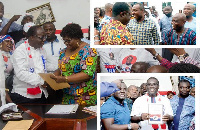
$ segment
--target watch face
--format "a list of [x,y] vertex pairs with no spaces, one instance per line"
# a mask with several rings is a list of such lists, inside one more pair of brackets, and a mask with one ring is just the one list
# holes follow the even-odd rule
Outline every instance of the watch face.
[[182,61],[180,62],[184,61],[184,57],[182,56],[180,56],[179,59],[179,61]]

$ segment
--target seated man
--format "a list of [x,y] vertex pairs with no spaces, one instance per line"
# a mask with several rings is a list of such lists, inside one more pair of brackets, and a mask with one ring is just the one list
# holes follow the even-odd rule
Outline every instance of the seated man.
[[120,90],[114,93],[114,96],[111,96],[101,107],[101,114],[100,112],[101,119],[103,126],[106,130],[113,129],[117,130],[128,129],[133,129],[137,130],[139,126],[138,124],[134,123],[130,123],[130,113],[129,109],[127,105],[127,102],[123,100],[126,98],[126,91],[127,87],[126,87],[125,83],[118,83],[117,85]]
[[133,45],[133,37],[130,32],[126,29],[126,25],[127,25],[130,19],[132,13],[131,12],[130,7],[127,3],[123,2],[116,2],[113,7],[112,13],[112,17],[113,17],[107,25],[103,26],[103,27],[100,34],[100,45]]
[[190,90],[190,86],[191,86],[189,81],[187,80],[180,80],[178,84],[178,86],[179,94],[174,96],[171,100],[170,100],[173,111],[174,117],[173,124],[172,122],[171,129],[174,130],[189,130],[190,125],[191,121],[194,117],[195,113],[195,98],[190,95],[189,94]]
[[[153,129],[159,130],[164,129],[168,129],[167,124],[168,123],[170,123],[173,119],[173,114],[172,107],[171,107],[169,99],[160,95],[158,92],[159,86],[159,80],[154,77],[150,77],[147,81],[147,85],[146,83],[147,89],[147,93],[144,95],[136,99],[133,105],[131,115],[131,121],[134,122],[140,122],[141,128],[141,130],[155,130]],[[150,125],[148,121],[151,114],[148,109],[148,105],[153,103],[158,104],[162,104],[163,106],[163,116],[162,118],[163,124],[154,124]]]
[[186,21],[186,17],[185,14],[179,13],[178,13],[174,15],[172,19],[172,23],[173,29],[172,29],[166,33],[165,34],[163,43],[166,45],[196,45],[196,33],[192,30],[189,28],[185,28],[184,26]]
[[16,103],[45,103],[45,96],[47,99],[48,95],[48,94],[45,87],[44,80],[40,77],[38,73],[44,73],[46,72],[46,68],[45,53],[42,47],[46,38],[45,33],[42,27],[38,26],[33,26],[28,30],[27,35],[28,40],[27,40],[16,49],[13,55],[13,63],[14,71],[15,75],[14,76],[12,94],[10,95],[13,102]]

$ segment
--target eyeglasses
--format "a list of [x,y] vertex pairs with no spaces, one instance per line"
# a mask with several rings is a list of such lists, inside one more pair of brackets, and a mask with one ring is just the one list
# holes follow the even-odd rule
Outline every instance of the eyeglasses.
[[35,36],[41,40],[42,40],[42,41],[47,39],[47,36],[45,35],[41,37],[40,37],[36,35]]
[[150,84],[152,83],[147,83],[146,86],[157,86],[158,84],[159,83],[154,83]]

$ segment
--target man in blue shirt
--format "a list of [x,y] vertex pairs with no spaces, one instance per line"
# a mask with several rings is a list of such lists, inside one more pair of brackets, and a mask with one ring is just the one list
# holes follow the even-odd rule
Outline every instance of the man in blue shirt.
[[192,16],[195,10],[195,6],[191,4],[186,4],[184,7],[183,12],[186,16],[186,22],[184,27],[187,28],[189,28],[196,32],[196,18]]
[[173,111],[174,117],[174,119],[171,126],[171,130],[188,130],[190,126],[190,123],[193,118],[195,114],[195,98],[189,95],[190,90],[190,86],[191,86],[189,81],[187,80],[180,80],[178,85],[179,95],[176,95],[170,100]]
[[121,83],[117,85],[120,90],[114,93],[114,96],[111,96],[101,107],[101,114],[100,112],[101,119],[103,126],[103,128],[108,129],[122,130],[123,129],[133,129],[137,130],[139,126],[138,124],[134,123],[130,123],[130,113],[129,109],[127,105],[127,102],[123,100],[126,98],[126,94],[127,88],[125,84],[126,83],[121,82]]

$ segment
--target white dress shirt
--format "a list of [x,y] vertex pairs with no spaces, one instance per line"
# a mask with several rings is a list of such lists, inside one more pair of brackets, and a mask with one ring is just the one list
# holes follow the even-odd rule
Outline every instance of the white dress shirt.
[[57,39],[52,42],[48,42],[46,41],[43,47],[45,49],[47,58],[46,62],[47,60],[46,66],[47,64],[47,68],[46,68],[48,72],[54,72],[57,68],[58,70],[58,61],[60,53],[61,50],[67,46],[63,43],[63,41]]
[[5,100],[5,77],[4,73],[5,67],[4,60],[3,59],[1,49],[0,52],[0,69],[1,67],[0,72],[0,94],[1,98],[0,96],[1,100],[0,103],[1,101],[1,105],[0,106],[5,104],[6,103]]
[[[146,94],[142,96],[137,98],[133,104],[132,109],[131,116],[141,116],[142,113],[149,113],[148,110],[148,104],[152,103],[151,102],[151,97],[150,97]],[[166,114],[173,116],[173,111],[171,106],[170,103],[169,99],[160,95],[159,93],[155,98],[156,102],[156,104],[163,104],[163,115],[167,115]],[[152,126],[148,123],[148,120],[144,120],[146,121],[140,121],[141,130],[153,130]],[[159,129],[157,130],[160,130],[160,126]],[[168,130],[168,128],[165,129]]]
[[[37,74],[40,73],[45,73],[45,72],[42,59],[41,57],[42,55],[40,49],[34,49],[34,48],[30,46],[30,53],[32,56],[33,61],[34,65],[31,66],[34,66],[34,71],[33,73],[29,71],[30,69],[29,61],[30,61],[28,54],[28,52],[25,44],[23,42],[15,51],[13,55],[13,65],[15,76],[14,74],[13,84],[13,88],[12,93],[17,93],[27,98],[41,98],[42,92],[44,92],[46,99],[48,96],[48,94],[46,89],[40,86],[44,84],[44,80]],[[35,95],[31,95],[27,93],[27,88],[37,88],[35,87],[39,86],[41,91],[43,91],[40,93]]]

